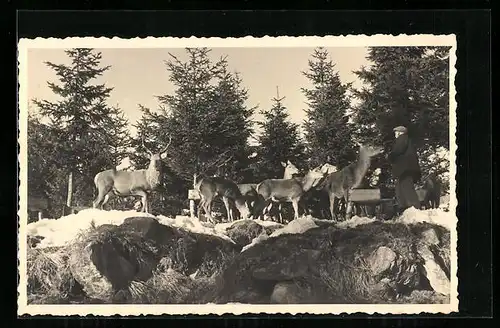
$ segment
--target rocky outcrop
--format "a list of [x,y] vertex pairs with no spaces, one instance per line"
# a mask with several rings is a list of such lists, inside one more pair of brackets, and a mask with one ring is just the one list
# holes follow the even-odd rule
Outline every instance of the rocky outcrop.
[[233,302],[250,303],[385,303],[398,302],[402,297],[411,298],[415,291],[430,292],[437,294],[449,293],[449,287],[446,283],[446,266],[438,263],[446,263],[445,258],[449,257],[449,232],[442,227],[424,223],[413,225],[373,222],[346,229],[342,229],[329,225],[313,228],[302,234],[286,234],[264,240],[238,255],[222,274],[222,283],[217,292],[215,301],[219,303]]
[[152,279],[154,275],[160,275],[166,272],[177,272],[185,277],[196,272],[197,277],[209,277],[218,273],[224,266],[239,250],[235,244],[218,237],[193,233],[181,229],[159,224],[154,218],[140,217],[134,217],[125,220],[123,224],[118,226],[110,225],[103,225],[92,229],[71,246],[72,250],[69,260],[69,266],[76,280],[82,285],[86,295],[93,298],[111,300],[115,302],[129,302],[130,293],[118,293],[121,291],[140,286],[139,282],[144,282]]
[[[447,303],[450,296],[450,234],[446,227],[428,223],[411,224],[398,222],[357,221],[349,226],[299,221],[275,233],[277,227],[265,227],[251,220],[237,221],[225,231],[234,241],[207,234],[200,234],[162,224],[152,217],[130,217],[118,226],[109,224],[91,228],[65,247],[35,249],[28,246],[28,287],[30,303],[169,303],[222,303],[233,302],[261,304],[328,303]],[[38,238],[33,238],[28,244],[36,244]],[[249,243],[260,238],[260,242]]]

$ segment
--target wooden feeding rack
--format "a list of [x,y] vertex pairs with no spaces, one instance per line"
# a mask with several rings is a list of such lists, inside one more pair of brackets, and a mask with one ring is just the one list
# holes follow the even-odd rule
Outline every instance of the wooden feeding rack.
[[376,188],[378,189],[353,189],[349,197],[349,200],[356,203],[378,203],[381,199],[381,194],[380,189]]

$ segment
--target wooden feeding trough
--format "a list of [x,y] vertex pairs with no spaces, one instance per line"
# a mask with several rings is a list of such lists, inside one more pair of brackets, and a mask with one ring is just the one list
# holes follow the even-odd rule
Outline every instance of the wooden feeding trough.
[[363,206],[368,206],[373,208],[374,212],[378,213],[383,212],[389,212],[389,207],[393,207],[395,204],[395,200],[392,198],[381,198],[381,192],[379,188],[369,189],[353,189],[349,197],[349,201],[353,204]]

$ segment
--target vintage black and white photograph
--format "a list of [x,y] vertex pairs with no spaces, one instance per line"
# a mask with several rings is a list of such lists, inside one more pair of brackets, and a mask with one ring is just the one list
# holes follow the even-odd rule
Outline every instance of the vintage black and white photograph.
[[457,288],[456,145],[455,59],[456,43],[454,35],[352,36],[337,37],[189,38],[107,39],[103,38],[21,39],[19,45],[19,259],[18,314],[87,315],[295,313],[448,313],[458,310]]

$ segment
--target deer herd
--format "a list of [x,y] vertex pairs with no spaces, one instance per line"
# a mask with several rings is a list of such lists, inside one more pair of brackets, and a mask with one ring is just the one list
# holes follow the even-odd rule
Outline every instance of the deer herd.
[[[280,163],[284,169],[283,179],[266,179],[258,183],[250,183],[238,184],[224,177],[216,176],[200,178],[195,184],[195,190],[199,193],[200,199],[197,214],[199,218],[203,209],[208,220],[213,223],[212,210],[212,204],[217,198],[221,198],[225,207],[228,220],[233,221],[239,216],[243,218],[260,218],[269,213],[274,204],[278,204],[279,220],[283,223],[282,212],[282,203],[291,203],[294,211],[294,219],[299,218],[299,207],[306,193],[313,189],[323,191],[329,195],[331,217],[337,219],[335,212],[337,199],[341,199],[348,205],[346,215],[350,215],[351,209],[349,198],[349,193],[360,184],[370,165],[371,158],[382,153],[382,148],[360,145],[357,160],[340,170],[328,163],[312,169],[301,175],[299,169],[289,161]],[[162,173],[160,163],[170,144],[171,138],[169,142],[161,151],[153,152],[145,147],[143,140],[142,145],[147,151],[150,157],[150,162],[147,169],[131,171],[126,171],[111,169],[97,173],[94,180],[97,191],[97,197],[93,204],[94,208],[102,208],[111,197],[139,196],[142,200],[142,212],[150,212],[148,197],[161,183]],[[307,207],[303,211],[308,212]]]
[[[294,219],[299,218],[299,208],[302,207],[304,213],[310,213],[307,204],[307,195],[309,191],[321,192],[328,201],[329,205],[327,210],[333,220],[337,220],[338,209],[341,203],[346,207],[345,213],[346,219],[351,215],[353,208],[353,202],[349,200],[351,192],[360,186],[371,164],[371,160],[383,152],[383,148],[365,145],[359,145],[358,155],[355,161],[339,170],[333,165],[326,163],[310,170],[301,175],[299,169],[289,161],[280,163],[284,169],[283,179],[266,179],[258,183],[246,183],[238,184],[227,178],[218,176],[203,177],[194,182],[194,186],[200,197],[197,214],[200,219],[202,210],[209,221],[213,223],[212,210],[212,204],[217,198],[221,198],[224,204],[229,222],[234,220],[239,216],[243,218],[264,218],[276,204],[278,208],[279,221],[283,223],[282,210],[282,203],[291,203],[294,211]],[[149,155],[149,166],[145,169],[132,171],[118,170],[114,168],[97,173],[94,178],[97,196],[93,203],[93,208],[102,208],[113,197],[121,197],[136,196],[141,197],[141,212],[150,212],[149,197],[150,193],[162,185],[162,158],[167,157],[167,151],[171,143],[171,136],[169,141],[163,149],[154,152],[145,146],[142,139],[142,146]],[[423,189],[416,191],[424,206],[433,208],[439,206],[440,186],[436,179],[431,176],[427,178]],[[48,205],[35,197],[30,196],[28,200],[28,210],[41,212],[47,210]]]

